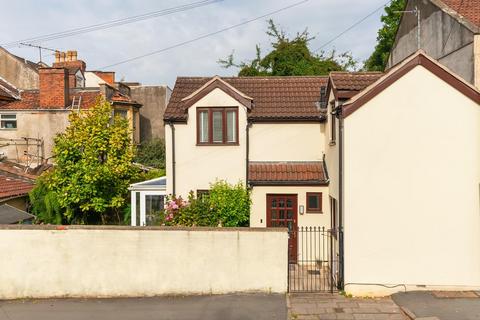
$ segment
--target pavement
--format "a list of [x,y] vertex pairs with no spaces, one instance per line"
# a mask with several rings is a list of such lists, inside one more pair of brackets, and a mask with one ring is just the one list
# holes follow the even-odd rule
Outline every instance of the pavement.
[[120,320],[126,319],[145,320],[149,319],[162,320],[172,319],[179,320],[191,320],[195,319],[222,320],[230,319],[237,320],[260,320],[287,319],[286,295],[241,294],[227,295],[172,297],[138,298],[106,299],[61,299],[0,301],[0,320],[58,320],[62,319],[75,320],[94,320],[98,319],[107,320],[111,319]]
[[310,294],[292,294],[288,295],[289,317],[290,320],[336,319],[371,320],[406,320],[410,318],[405,316],[399,307],[389,298],[350,298],[337,294]]
[[480,292],[466,291],[468,292],[436,292],[414,291],[413,292],[399,293],[393,295],[392,298],[396,303],[403,308],[410,314],[412,319],[422,320],[422,318],[432,320],[436,319],[445,320],[480,320]]

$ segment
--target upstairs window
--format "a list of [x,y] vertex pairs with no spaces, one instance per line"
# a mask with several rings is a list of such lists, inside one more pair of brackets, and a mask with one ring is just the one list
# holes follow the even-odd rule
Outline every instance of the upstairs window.
[[226,145],[231,144],[235,145],[238,144],[238,108],[197,108],[197,145]]
[[0,117],[0,129],[16,129],[17,127],[17,121],[16,114],[1,114]]

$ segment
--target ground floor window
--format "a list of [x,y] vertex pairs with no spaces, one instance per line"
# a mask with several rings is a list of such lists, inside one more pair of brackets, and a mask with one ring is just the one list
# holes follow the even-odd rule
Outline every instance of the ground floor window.
[[16,114],[1,114],[0,117],[0,129],[16,129],[17,127],[17,121]]
[[202,199],[209,196],[210,192],[210,190],[204,189],[199,189],[196,191],[197,199]]
[[316,192],[307,192],[306,197],[306,205],[307,213],[322,213],[322,193]]

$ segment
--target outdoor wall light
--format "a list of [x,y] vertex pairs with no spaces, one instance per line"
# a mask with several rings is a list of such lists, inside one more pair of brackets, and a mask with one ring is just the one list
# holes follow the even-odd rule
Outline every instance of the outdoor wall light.
[[304,205],[300,205],[299,208],[299,212],[302,216],[304,213]]

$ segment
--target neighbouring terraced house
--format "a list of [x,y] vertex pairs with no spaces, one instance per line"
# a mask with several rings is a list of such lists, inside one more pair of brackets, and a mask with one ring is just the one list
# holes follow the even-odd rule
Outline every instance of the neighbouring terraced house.
[[71,112],[89,109],[102,97],[111,103],[115,113],[128,119],[132,133],[132,142],[136,143],[140,142],[139,123],[139,110],[141,105],[130,97],[130,88],[122,83],[104,82],[94,87],[85,87],[86,65],[84,61],[77,59],[76,51],[70,51],[66,53],[56,52],[56,60],[52,67],[39,65],[36,70],[38,74],[38,89],[19,89],[0,76],[0,157],[30,166],[51,161],[54,138],[56,134],[63,132],[68,125],[68,116]]

